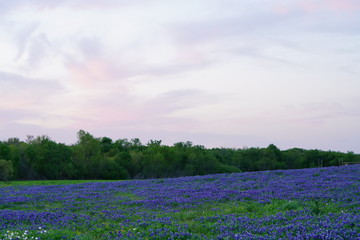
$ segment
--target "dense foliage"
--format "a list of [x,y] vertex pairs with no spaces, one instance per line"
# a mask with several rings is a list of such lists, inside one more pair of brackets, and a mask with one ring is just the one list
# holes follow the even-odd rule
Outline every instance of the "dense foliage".
[[57,143],[46,136],[33,137],[29,136],[25,143],[16,138],[12,138],[0,143],[0,179],[4,180],[13,179],[114,179],[137,179],[174,177],[220,173],[285,169],[294,169],[342,165],[343,162],[360,162],[360,155],[351,152],[345,153],[315,150],[306,150],[297,148],[281,151],[275,145],[271,144],[266,148],[253,148],[239,149],[219,148],[207,149],[202,146],[194,145],[190,142],[179,142],[171,146],[161,145],[161,141],[153,140],[144,145],[139,139],[121,139],[114,141],[108,137],[96,138],[87,132],[79,130],[77,143],[69,146],[61,143]]
[[72,184],[65,185],[13,186],[0,188],[0,239],[33,239],[38,236],[42,239],[201,239],[343,239],[351,240],[360,238],[360,165],[349,165],[349,166],[288,170],[263,171],[160,179]]

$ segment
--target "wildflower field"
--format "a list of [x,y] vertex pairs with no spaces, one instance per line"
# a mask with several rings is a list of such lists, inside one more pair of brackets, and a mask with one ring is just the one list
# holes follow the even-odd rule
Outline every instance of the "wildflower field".
[[283,170],[211,175],[179,178],[106,182],[96,182],[58,185],[40,185],[24,186],[20,184],[0,187],[0,239],[350,239],[360,239],[360,165],[292,170]]

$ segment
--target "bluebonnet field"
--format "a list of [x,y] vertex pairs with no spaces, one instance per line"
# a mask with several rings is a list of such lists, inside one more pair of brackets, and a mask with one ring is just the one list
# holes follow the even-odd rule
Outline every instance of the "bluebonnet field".
[[0,188],[0,239],[158,239],[352,239],[360,239],[360,165],[294,170],[284,170],[211,175],[179,178],[72,184],[66,185],[34,186],[13,186]]

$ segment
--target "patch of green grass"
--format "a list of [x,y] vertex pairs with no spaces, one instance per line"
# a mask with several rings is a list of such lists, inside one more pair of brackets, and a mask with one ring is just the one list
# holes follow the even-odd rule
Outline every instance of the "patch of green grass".
[[47,185],[59,185],[78,184],[84,183],[101,182],[111,182],[120,181],[118,180],[30,180],[26,181],[16,181],[0,182],[0,187],[17,186],[28,186]]
[[260,218],[267,216],[275,215],[282,212],[291,211],[300,211],[308,209],[315,215],[318,215],[330,213],[337,213],[341,212],[341,208],[336,203],[320,203],[315,201],[309,202],[282,200],[275,199],[269,203],[260,203],[253,201],[232,201],[217,203],[211,202],[213,203],[204,204],[195,208],[187,209],[183,209],[178,212],[162,214],[157,214],[158,217],[170,217],[175,222],[181,224],[186,224],[189,228],[191,232],[198,234],[203,234],[205,235],[211,231],[212,227],[211,221],[204,221],[203,224],[199,224],[199,218],[209,218],[218,216],[220,212],[224,216],[229,215],[241,217]]

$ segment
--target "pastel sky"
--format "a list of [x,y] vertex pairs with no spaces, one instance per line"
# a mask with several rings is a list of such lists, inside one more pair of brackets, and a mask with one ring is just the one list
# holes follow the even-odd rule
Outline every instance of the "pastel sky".
[[127,138],[139,138],[144,143],[151,139],[160,140],[167,145],[182,141],[189,141],[207,147],[265,147],[271,143],[282,149],[295,147],[360,153],[360,0],[194,0],[190,1],[174,0],[0,0],[0,141],[15,136],[25,141],[27,135],[47,135],[57,142],[75,143],[77,130],[83,129],[98,137],[107,136],[114,139]]

